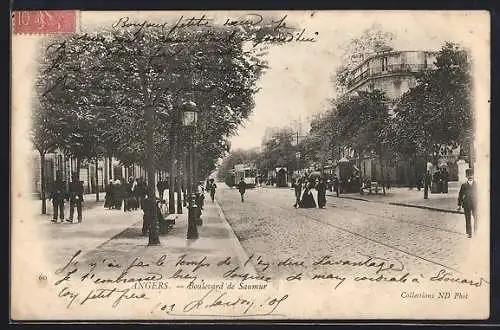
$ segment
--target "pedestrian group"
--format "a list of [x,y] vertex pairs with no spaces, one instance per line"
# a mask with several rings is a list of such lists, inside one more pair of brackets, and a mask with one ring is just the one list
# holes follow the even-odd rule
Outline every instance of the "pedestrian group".
[[[303,176],[296,179],[293,185],[295,193],[295,203],[293,206],[296,208],[325,208],[326,204],[326,199],[327,183],[324,177],[311,177]],[[338,186],[335,182],[339,183],[334,178],[335,190],[338,191]]]
[[[83,181],[79,181],[76,173],[72,173],[72,179],[67,188],[65,181],[63,181],[59,171],[56,175],[56,179],[50,193],[49,198],[52,202],[53,208],[53,217],[52,222],[57,223],[59,218],[61,223],[65,222],[73,223],[74,218],[75,208],[77,212],[77,219],[78,223],[82,223],[82,205],[84,201],[83,196]],[[65,201],[70,202],[70,214],[68,219],[65,219],[64,214],[64,209]]]
[[147,195],[147,186],[142,177],[135,179],[131,176],[128,181],[123,182],[119,179],[109,182],[105,189],[106,193],[104,207],[110,209],[121,210],[123,204],[123,209],[125,212],[135,210],[139,208],[144,209],[144,201]]

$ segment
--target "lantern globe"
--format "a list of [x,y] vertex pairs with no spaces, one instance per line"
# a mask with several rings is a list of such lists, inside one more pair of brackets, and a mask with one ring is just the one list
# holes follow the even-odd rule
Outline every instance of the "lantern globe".
[[182,116],[182,120],[183,126],[194,126],[197,124],[197,120],[198,108],[195,102],[191,101],[187,101],[182,103],[181,108]]

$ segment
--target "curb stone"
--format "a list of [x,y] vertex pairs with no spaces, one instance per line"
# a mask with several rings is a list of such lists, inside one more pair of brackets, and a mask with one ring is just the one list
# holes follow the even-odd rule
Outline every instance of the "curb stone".
[[[431,207],[423,205],[417,205],[398,202],[393,202],[375,201],[362,198],[347,196],[340,196],[340,198],[350,199],[353,200],[357,200],[374,203],[385,204],[393,205],[398,206],[409,207],[423,209],[439,212],[449,213],[460,214],[465,214],[461,211],[459,211],[446,209]],[[332,197],[334,196],[329,196]]]
[[244,266],[244,262],[250,258],[243,248],[240,242],[236,236],[232,228],[229,224],[225,215],[217,199],[216,198],[215,203],[216,207],[224,226],[228,231],[229,235],[229,239],[234,243],[235,251],[234,251],[239,260],[239,262],[241,269],[247,269],[250,276],[257,276],[258,274],[251,262]]
[[394,205],[408,207],[418,208],[423,209],[440,212],[450,213],[459,214],[465,214],[461,211],[451,210],[438,208],[420,205],[407,204],[403,203],[394,202],[390,202],[387,204]]

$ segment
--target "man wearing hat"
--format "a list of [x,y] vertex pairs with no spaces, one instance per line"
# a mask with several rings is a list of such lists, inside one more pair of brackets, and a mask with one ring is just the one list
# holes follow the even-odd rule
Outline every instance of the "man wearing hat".
[[472,169],[467,169],[466,172],[467,182],[462,184],[459,192],[458,199],[458,210],[463,207],[465,216],[467,237],[471,238],[472,233],[471,226],[471,214],[474,218],[474,233],[477,229],[477,190]]
[[242,176],[238,184],[237,185],[239,192],[241,196],[241,201],[243,204],[244,200],[244,196],[246,189],[246,184],[243,177]]
[[65,200],[68,194],[66,187],[66,183],[62,179],[61,173],[58,170],[56,174],[56,179],[53,184],[49,198],[52,200],[53,208],[53,217],[52,222],[57,223],[58,214],[62,224],[64,220],[64,208]]
[[82,223],[82,214],[83,192],[83,181],[79,181],[78,175],[75,171],[72,176],[72,182],[70,182],[69,187],[70,217],[65,221],[73,223],[74,212],[76,206],[77,212],[77,217],[78,223]]

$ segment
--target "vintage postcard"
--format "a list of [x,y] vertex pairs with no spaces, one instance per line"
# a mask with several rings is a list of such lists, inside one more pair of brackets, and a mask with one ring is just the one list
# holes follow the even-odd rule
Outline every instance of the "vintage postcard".
[[16,11],[12,13],[11,312],[12,320],[298,320],[387,319],[440,320],[488,319],[490,307],[490,14],[486,11],[94,11],[65,10],[61,11]]

